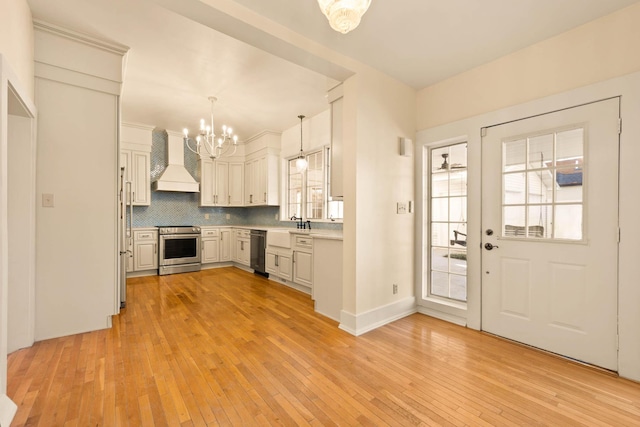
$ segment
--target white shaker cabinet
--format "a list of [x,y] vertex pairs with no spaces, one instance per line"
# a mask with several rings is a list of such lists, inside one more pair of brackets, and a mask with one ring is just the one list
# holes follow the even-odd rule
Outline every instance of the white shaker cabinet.
[[245,206],[265,206],[263,205],[275,206],[279,205],[279,193],[278,189],[279,177],[279,156],[272,154],[263,154],[245,162],[245,189],[244,200]]
[[149,206],[151,201],[150,172],[150,155],[152,144],[152,133],[153,127],[149,126],[129,124],[123,123],[121,127],[120,160],[120,166],[125,168],[125,181],[130,182],[131,187],[124,190],[127,192],[127,204],[132,204],[135,206]]
[[234,229],[235,237],[235,249],[233,259],[233,261],[246,266],[250,266],[250,231],[246,229]]
[[212,263],[219,262],[219,230],[216,228],[204,228],[204,226],[201,230],[201,247],[202,253],[201,260],[202,264]]
[[292,234],[294,252],[293,253],[292,261],[293,265],[293,281],[301,285],[311,288],[313,287],[313,239],[309,236]]
[[143,271],[157,269],[158,267],[158,229],[152,229],[150,230],[134,230],[133,245],[133,249],[134,271]]
[[219,231],[220,236],[219,249],[219,261],[224,262],[231,261],[232,257],[232,233],[231,229],[227,228],[221,228]]
[[218,160],[204,159],[199,159],[200,171],[200,182],[201,186],[200,197],[200,206],[243,206],[243,194],[244,166],[244,162],[230,162]]
[[268,247],[266,251],[266,257],[265,268],[266,272],[274,275],[286,280],[292,280],[292,252],[288,250],[278,250]]

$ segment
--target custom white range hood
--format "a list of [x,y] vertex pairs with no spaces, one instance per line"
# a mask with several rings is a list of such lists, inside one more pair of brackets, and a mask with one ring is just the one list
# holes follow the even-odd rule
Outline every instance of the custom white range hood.
[[168,131],[167,150],[167,164],[166,168],[160,177],[153,184],[152,188],[156,191],[189,192],[199,192],[199,184],[186,169],[184,165],[184,143],[181,134],[174,134]]

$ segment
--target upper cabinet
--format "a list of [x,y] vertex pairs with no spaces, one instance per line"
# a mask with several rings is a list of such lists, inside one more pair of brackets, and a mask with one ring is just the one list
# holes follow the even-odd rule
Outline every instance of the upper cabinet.
[[341,199],[343,195],[343,178],[342,174],[343,168],[343,143],[342,139],[343,127],[342,125],[343,121],[342,117],[343,113],[343,90],[342,83],[329,91],[328,95],[328,99],[331,105],[331,145],[330,172],[330,182],[329,195],[334,199]]
[[127,204],[132,204],[135,206],[149,206],[151,201],[150,172],[150,156],[152,144],[152,132],[155,127],[145,125],[126,123],[122,123],[121,127],[120,142],[120,167],[125,167],[125,181],[127,182],[125,190],[127,194]]
[[263,153],[254,158],[245,162],[245,206],[275,206],[279,205],[279,194],[278,190],[279,182],[279,158],[276,154]]
[[201,186],[200,197],[200,206],[244,206],[243,194],[244,180],[244,162],[240,160],[231,161],[219,160],[213,160],[206,158],[199,160],[200,172],[200,182]]
[[246,158],[244,169],[244,206],[279,206],[279,188],[280,178],[279,174],[281,133],[266,131],[245,142]]

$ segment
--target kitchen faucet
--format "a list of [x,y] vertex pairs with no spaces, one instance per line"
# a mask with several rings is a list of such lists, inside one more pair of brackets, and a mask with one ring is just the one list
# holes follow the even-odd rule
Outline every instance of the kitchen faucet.
[[298,218],[295,214],[290,218],[293,222],[294,221],[298,220],[299,222],[295,225],[297,225],[297,229],[307,229],[307,225],[308,227],[308,229],[311,230],[311,222],[312,221],[308,220],[305,222],[303,222],[303,218],[302,217]]

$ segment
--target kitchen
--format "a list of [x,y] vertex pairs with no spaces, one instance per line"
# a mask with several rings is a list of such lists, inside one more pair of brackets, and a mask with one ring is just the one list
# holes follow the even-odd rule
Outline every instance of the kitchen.
[[[135,201],[127,205],[124,221],[126,253],[125,260],[127,277],[157,274],[170,274],[231,265],[248,270],[261,272],[272,279],[313,296],[314,292],[312,271],[323,272],[324,268],[312,269],[312,252],[307,245],[323,237],[333,240],[341,240],[342,225],[340,219],[308,220],[313,229],[300,230],[308,241],[303,251],[291,249],[289,242],[272,247],[268,245],[270,238],[258,245],[253,234],[260,230],[267,231],[267,236],[283,231],[288,241],[290,231],[296,234],[298,221],[291,219],[281,204],[279,195],[265,199],[272,202],[256,206],[245,206],[243,196],[247,191],[240,191],[240,201],[224,207],[209,206],[217,195],[210,197],[211,185],[202,184],[203,176],[210,181],[214,178],[202,172],[216,162],[226,165],[239,165],[242,172],[244,157],[251,158],[254,152],[270,151],[272,160],[268,178],[272,182],[268,187],[277,192],[286,182],[287,161],[280,156],[280,141],[289,142],[289,151],[295,152],[302,145],[306,152],[324,151],[329,140],[329,127],[330,113],[326,111],[280,134],[265,132],[240,145],[232,157],[218,159],[214,162],[206,156],[201,159],[185,145],[182,135],[143,125],[124,123],[121,128],[121,164],[125,167],[124,184],[126,199]],[[293,260],[300,258],[302,262],[293,262],[288,273],[279,266],[284,251]],[[329,310],[321,306],[318,310],[328,314],[335,320],[339,320],[339,297]],[[166,164],[171,164],[171,168],[181,168],[181,172],[173,171],[173,177],[167,177]],[[299,265],[306,265],[305,279],[299,279]],[[332,263],[333,257],[316,258],[314,262]],[[165,256],[166,244],[172,244],[172,256]],[[121,306],[125,306],[126,290],[121,288]],[[183,262],[175,248],[181,249],[175,242],[182,242]],[[182,226],[182,236],[169,234],[177,232],[175,226]],[[245,185],[244,173],[239,173],[240,185]],[[256,257],[262,260],[261,266],[253,264]],[[126,173],[127,165],[134,173]],[[176,154],[169,154],[170,145]],[[317,133],[311,138],[310,129]],[[341,288],[334,292],[340,297]],[[167,187],[174,191],[161,191]]]

